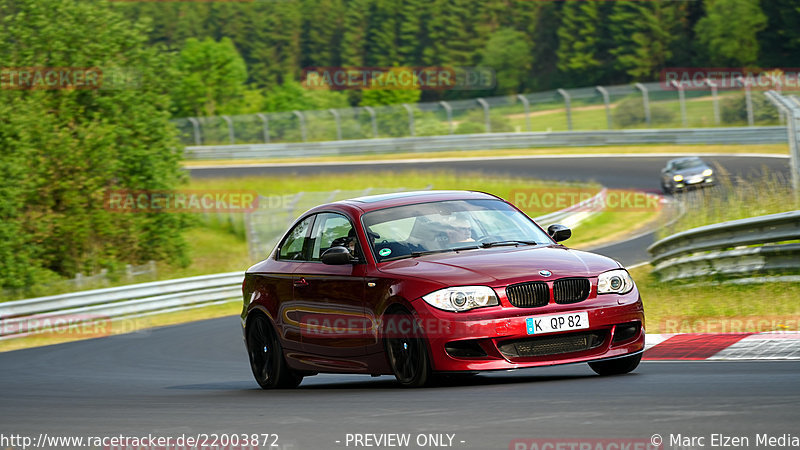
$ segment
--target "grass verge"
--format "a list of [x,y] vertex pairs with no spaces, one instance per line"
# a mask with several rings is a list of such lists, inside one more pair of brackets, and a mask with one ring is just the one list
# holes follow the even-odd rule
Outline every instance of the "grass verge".
[[800,322],[800,283],[770,283],[746,285],[718,285],[660,282],[652,272],[652,266],[647,265],[631,270],[632,275],[641,293],[645,308],[647,333],[692,333],[753,332],[798,330]]
[[676,200],[683,203],[686,214],[673,224],[660,230],[659,234],[662,238],[679,232],[698,227],[722,222],[800,209],[800,197],[794,193],[790,180],[780,174],[773,173],[764,168],[759,176],[755,176],[746,180],[734,179],[723,167],[716,165],[715,172],[719,184],[713,187],[676,195]]

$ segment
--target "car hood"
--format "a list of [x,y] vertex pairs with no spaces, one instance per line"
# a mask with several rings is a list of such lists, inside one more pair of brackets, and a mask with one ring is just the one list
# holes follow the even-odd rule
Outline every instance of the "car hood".
[[[463,251],[458,253],[443,253],[399,260],[380,265],[379,270],[392,276],[420,278],[452,286],[463,285],[480,285],[501,286],[524,281],[539,280],[552,280],[565,277],[591,277],[605,271],[621,267],[617,262],[610,258],[592,253],[570,249],[560,246],[547,246],[545,247],[530,247],[483,249]],[[545,277],[538,272],[544,270],[552,272],[551,276]]]
[[710,167],[703,165],[705,166],[694,167],[686,169],[675,171],[674,174],[678,175],[682,175],[685,177],[689,177],[693,176],[700,175],[706,170]]

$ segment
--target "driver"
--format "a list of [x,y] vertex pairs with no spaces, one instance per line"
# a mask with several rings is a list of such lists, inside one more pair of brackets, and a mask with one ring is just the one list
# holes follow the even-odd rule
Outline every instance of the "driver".
[[468,219],[461,217],[457,217],[447,223],[448,227],[445,231],[448,237],[448,239],[451,243],[470,242],[475,242],[472,236],[472,229]]

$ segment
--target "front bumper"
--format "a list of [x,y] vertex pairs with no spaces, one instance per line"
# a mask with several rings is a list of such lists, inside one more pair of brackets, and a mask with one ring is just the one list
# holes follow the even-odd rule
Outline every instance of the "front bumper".
[[674,182],[674,190],[685,190],[694,189],[713,186],[716,184],[715,180],[712,175],[712,177],[689,178],[679,182]]
[[[432,368],[436,371],[476,371],[499,370],[588,362],[631,355],[643,351],[645,335],[643,306],[638,291],[634,290],[626,295],[605,295],[570,305],[551,304],[540,308],[516,308],[503,301],[502,306],[460,313],[452,313],[439,310],[422,301],[414,305],[428,344]],[[535,335],[528,335],[526,318],[546,315],[565,314],[572,312],[587,312],[590,326],[584,329]]]

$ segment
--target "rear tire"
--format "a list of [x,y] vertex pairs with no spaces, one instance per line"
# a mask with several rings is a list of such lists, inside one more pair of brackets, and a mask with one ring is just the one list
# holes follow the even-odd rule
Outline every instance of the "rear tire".
[[589,363],[590,368],[598,374],[602,376],[619,375],[628,373],[636,369],[640,362],[642,357],[642,353],[637,355],[592,363]]
[[246,328],[246,341],[252,372],[256,381],[262,389],[295,388],[301,383],[303,376],[291,370],[286,363],[280,343],[268,319],[263,314],[257,314],[248,320]]
[[400,384],[405,387],[421,387],[427,385],[432,378],[432,374],[426,344],[415,324],[414,316],[406,310],[400,310],[386,315],[387,323],[392,327],[390,332],[384,327],[384,339],[386,355],[393,373]]

